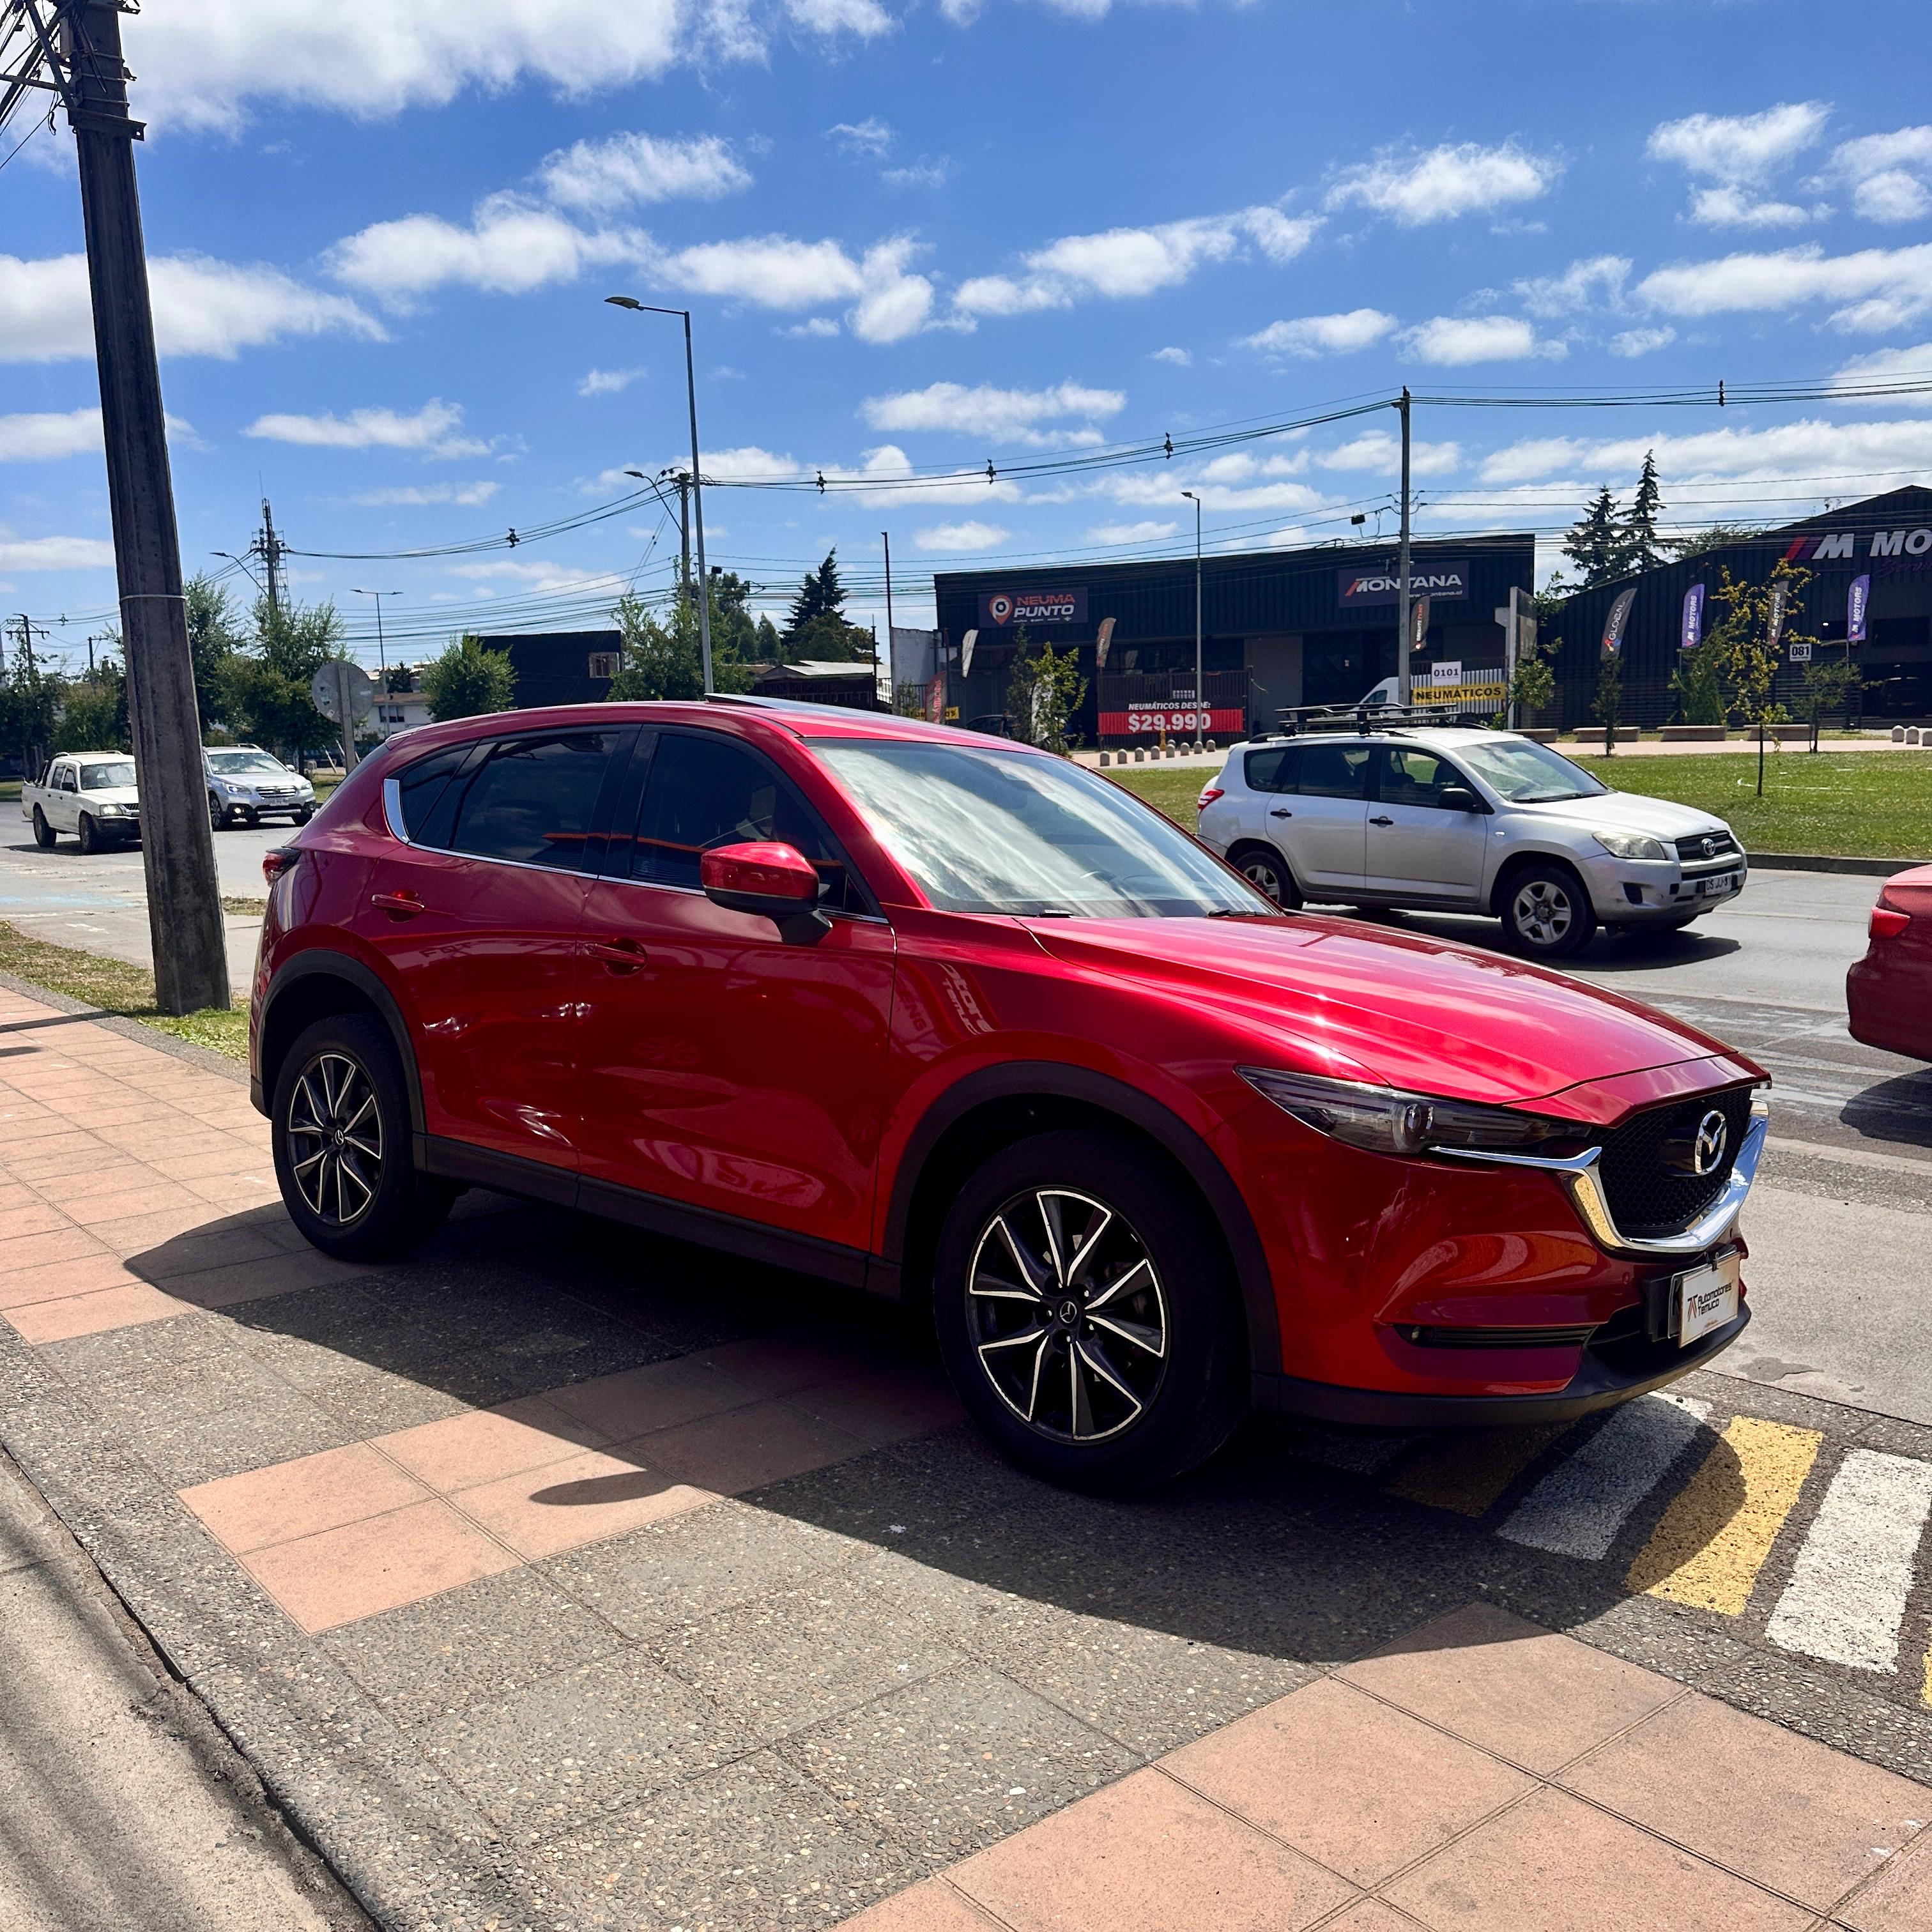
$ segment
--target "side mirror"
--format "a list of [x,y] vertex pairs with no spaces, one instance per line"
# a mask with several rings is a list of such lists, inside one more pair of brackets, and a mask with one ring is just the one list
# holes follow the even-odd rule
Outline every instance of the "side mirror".
[[1469,788],[1460,785],[1451,785],[1444,788],[1438,795],[1438,805],[1442,808],[1471,813],[1479,813],[1484,808],[1478,795]]
[[825,929],[830,922],[816,908],[820,884],[815,868],[793,846],[781,842],[757,842],[712,848],[700,854],[700,882],[708,898],[725,909],[770,918],[788,940],[807,938]]

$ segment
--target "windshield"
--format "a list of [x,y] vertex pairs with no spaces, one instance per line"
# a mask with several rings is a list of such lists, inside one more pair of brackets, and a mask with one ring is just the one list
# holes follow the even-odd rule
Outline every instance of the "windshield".
[[240,774],[281,775],[286,769],[269,755],[257,750],[212,750],[206,754],[209,769],[224,776]]
[[134,764],[130,758],[84,764],[80,768],[80,790],[89,790],[133,788],[136,783]]
[[819,745],[820,753],[859,806],[876,835],[938,910],[1037,916],[1188,916],[1219,914],[1275,914],[1274,905],[1228,872],[1167,818],[1072,761],[1011,752],[922,742],[848,740]]
[[1508,802],[1531,804],[1602,795],[1610,789],[1563,755],[1532,740],[1504,739],[1492,744],[1458,746],[1455,754]]

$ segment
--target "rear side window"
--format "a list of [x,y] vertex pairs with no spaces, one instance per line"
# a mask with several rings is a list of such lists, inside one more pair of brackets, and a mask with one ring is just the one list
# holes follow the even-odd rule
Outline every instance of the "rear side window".
[[1302,795],[1356,800],[1366,798],[1366,784],[1373,747],[1358,744],[1309,743],[1302,748],[1298,790]]
[[1300,746],[1287,746],[1246,754],[1245,777],[1249,788],[1255,791],[1292,793],[1296,788]]
[[754,751],[721,735],[666,733],[657,742],[632,851],[629,876],[661,884],[698,887],[701,853],[717,846],[752,842],[778,842],[791,844],[814,865],[821,879],[821,904],[834,910],[865,910],[862,894],[822,823],[788,780]]
[[598,800],[619,745],[619,733],[591,731],[559,733],[505,741],[494,746],[481,764],[463,775],[448,849],[477,856],[568,870],[590,868],[590,842]]
[[446,850],[460,794],[454,781],[477,749],[473,742],[465,742],[410,765],[398,776],[397,783],[404,830],[412,843]]

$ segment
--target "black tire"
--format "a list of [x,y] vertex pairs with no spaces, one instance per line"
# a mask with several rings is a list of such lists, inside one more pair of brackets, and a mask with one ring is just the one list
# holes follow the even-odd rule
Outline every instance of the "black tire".
[[92,855],[101,850],[103,842],[97,822],[91,814],[82,813],[79,817],[77,830],[79,848],[82,854]]
[[1304,898],[1288,862],[1273,845],[1252,842],[1234,846],[1228,854],[1228,862],[1278,905],[1286,910],[1300,909]]
[[372,1016],[350,1014],[325,1018],[306,1029],[290,1048],[277,1078],[272,1112],[272,1156],[283,1198],[292,1222],[310,1243],[326,1253],[354,1261],[400,1256],[434,1231],[448,1213],[455,1190],[413,1168],[410,1113],[403,1076],[388,1030]]
[[217,796],[212,792],[208,796],[208,805],[211,826],[214,830],[218,831],[225,828],[228,823],[228,813]]
[[33,834],[36,844],[42,849],[52,849],[56,844],[57,835],[46,818],[40,806],[37,805],[33,808],[32,816]]
[[1528,958],[1549,961],[1571,957],[1588,944],[1598,923],[1586,889],[1574,869],[1562,861],[1535,858],[1522,861],[1510,868],[1498,891],[1498,905],[1509,949]]
[[[1046,1480],[1070,1487],[1120,1492],[1145,1490],[1197,1466],[1223,1444],[1244,1413],[1247,1381],[1244,1327],[1231,1267],[1205,1206],[1162,1161],[1132,1142],[1093,1131],[1060,1130],[1030,1136],[994,1155],[967,1180],[940,1229],[934,1276],[934,1315],[940,1350],[957,1393],[980,1426],[1009,1459]],[[1042,1196],[1050,1198],[1071,1268],[1055,1262]]]
[[315,807],[312,805],[304,805],[297,808],[293,814],[293,822],[297,826],[306,825],[315,815]]

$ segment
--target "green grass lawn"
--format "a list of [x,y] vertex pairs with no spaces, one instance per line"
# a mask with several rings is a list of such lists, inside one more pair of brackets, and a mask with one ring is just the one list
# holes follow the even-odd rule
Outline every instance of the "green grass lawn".
[[[1757,756],[1754,752],[1683,756],[1605,758],[1587,752],[1576,760],[1593,775],[1617,789],[1676,800],[1708,810],[1730,823],[1748,850],[1932,860],[1932,754],[1809,752],[1800,746],[1767,750],[1764,796],[1756,796]],[[1140,770],[1130,766],[1118,778],[1191,831],[1195,825],[1194,802],[1209,776],[1208,770]]]
[[160,1015],[156,1009],[152,974],[144,967],[42,941],[0,922],[0,971],[201,1046],[237,1060],[247,1059],[247,1010],[244,1005],[224,1010],[208,1010],[180,1017]]

